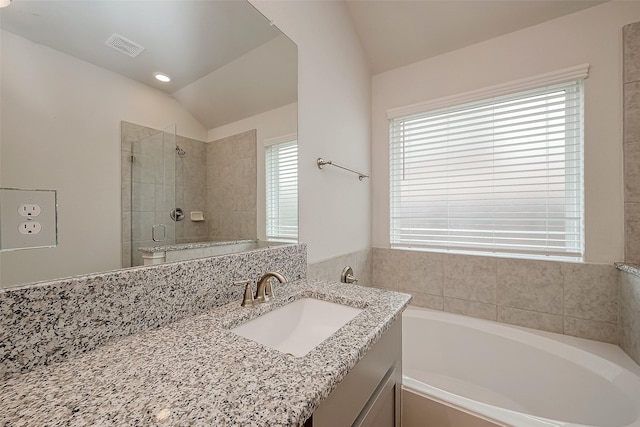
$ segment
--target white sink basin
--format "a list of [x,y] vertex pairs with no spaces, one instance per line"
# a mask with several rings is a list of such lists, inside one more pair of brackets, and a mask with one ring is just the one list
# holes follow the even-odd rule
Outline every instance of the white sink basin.
[[302,357],[334,333],[361,312],[361,309],[311,298],[303,298],[288,304],[230,330],[234,333],[282,352],[290,354],[296,357]]

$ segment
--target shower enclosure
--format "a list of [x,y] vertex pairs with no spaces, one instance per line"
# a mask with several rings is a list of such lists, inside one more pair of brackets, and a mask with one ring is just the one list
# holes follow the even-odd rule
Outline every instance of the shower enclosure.
[[[177,134],[175,124],[162,130],[122,121],[121,125],[122,181],[122,267],[128,267],[219,255],[220,251],[235,252],[256,249],[243,246],[234,248],[232,243],[257,243],[257,130],[251,130],[210,142],[206,142]],[[192,251],[196,244],[198,251]]]
[[[152,135],[144,137],[132,142],[131,169],[131,234],[130,238],[131,246],[131,266],[143,265],[142,255],[137,249],[141,247],[148,247],[160,245],[176,244],[176,191],[176,158],[187,154],[176,143],[176,125],[174,124]],[[177,218],[181,218],[178,212]]]

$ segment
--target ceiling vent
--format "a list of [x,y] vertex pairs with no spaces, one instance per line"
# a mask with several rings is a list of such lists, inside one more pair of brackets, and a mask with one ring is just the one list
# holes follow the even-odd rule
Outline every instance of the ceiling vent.
[[144,47],[118,34],[114,33],[105,43],[107,45],[118,51],[127,55],[131,57],[136,57],[146,49]]

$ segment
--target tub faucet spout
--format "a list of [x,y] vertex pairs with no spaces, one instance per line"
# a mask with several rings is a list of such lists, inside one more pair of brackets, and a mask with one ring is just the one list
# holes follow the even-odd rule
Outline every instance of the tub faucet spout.
[[273,277],[277,279],[281,283],[285,283],[287,280],[283,275],[277,272],[270,271],[266,273],[262,276],[258,282],[256,291],[255,302],[258,303],[265,302],[271,299],[274,295],[272,286],[270,280]]

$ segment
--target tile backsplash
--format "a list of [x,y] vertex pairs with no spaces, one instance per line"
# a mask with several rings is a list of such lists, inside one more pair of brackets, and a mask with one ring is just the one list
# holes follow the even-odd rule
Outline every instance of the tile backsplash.
[[143,267],[41,283],[37,285],[0,291],[0,377],[5,378],[19,372],[27,371],[36,366],[48,364],[98,347],[113,339],[166,325],[177,320],[200,313],[235,300],[240,304],[243,289],[233,285],[234,281],[247,279],[255,281],[266,271],[277,270],[290,280],[306,278],[306,245],[289,245],[278,247],[147,267]]
[[612,343],[618,343],[618,273],[614,265],[572,263],[499,258],[377,248],[373,248],[372,260],[373,272],[373,286],[411,293],[414,297],[412,304],[429,308],[522,326]]
[[347,266],[352,267],[355,276],[358,281],[358,284],[367,286],[372,284],[371,272],[372,268],[371,263],[371,249],[366,249],[359,251],[333,257],[329,259],[308,265],[308,277],[331,281],[339,281],[342,270]]

